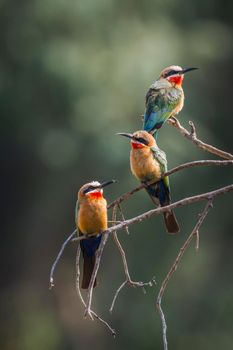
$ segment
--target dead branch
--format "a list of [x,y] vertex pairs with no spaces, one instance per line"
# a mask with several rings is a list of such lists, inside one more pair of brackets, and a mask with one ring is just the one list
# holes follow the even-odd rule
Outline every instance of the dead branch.
[[[94,282],[96,278],[97,274],[100,264],[101,259],[105,245],[109,237],[109,234],[104,234],[106,235],[102,235],[102,237],[100,245],[96,253],[96,257],[95,264],[91,278],[91,279],[87,292],[87,297],[85,310],[84,315],[84,317],[91,316],[91,310],[92,298]],[[115,221],[116,219],[116,215],[117,209],[116,205],[113,209],[112,217],[112,221]]]
[[163,341],[164,350],[168,350],[167,333],[167,328],[166,321],[161,305],[163,295],[170,280],[173,275],[177,269],[178,265],[180,262],[185,252],[190,244],[192,240],[199,231],[200,228],[202,224],[209,212],[212,207],[212,203],[214,198],[213,197],[208,200],[208,201],[194,228],[191,233],[186,240],[180,250],[175,260],[165,278],[162,284],[157,298],[156,305],[157,308],[160,315],[161,321],[162,323]]
[[[161,178],[164,178],[165,176],[169,176],[181,170],[193,167],[200,166],[220,166],[233,165],[233,160],[227,160],[223,161],[219,160],[199,160],[201,161],[196,161],[185,163],[176,167],[175,167],[163,174]],[[112,208],[114,205],[118,205],[130,198],[132,195],[141,190],[145,188],[145,184],[142,184],[132,190],[125,193],[108,205],[108,209]],[[155,182],[148,182],[148,184],[152,184]]]
[[196,234],[196,245],[195,248],[197,252],[199,249],[200,244],[200,240],[199,231],[197,231]]
[[120,292],[127,284],[132,287],[137,287],[142,288],[143,291],[146,292],[145,287],[147,286],[152,287],[154,283],[155,284],[156,284],[154,276],[151,281],[147,282],[137,281],[133,281],[130,276],[129,272],[128,265],[125,252],[119,240],[116,232],[114,232],[113,235],[114,241],[121,255],[124,269],[125,276],[125,280],[119,287],[116,291],[110,308],[109,310],[111,314],[112,313],[115,303],[116,300]]
[[205,151],[216,155],[222,158],[226,159],[233,160],[233,155],[227,152],[221,150],[215,147],[204,142],[197,138],[196,129],[194,123],[191,121],[189,121],[190,128],[190,132],[182,126],[178,120],[173,117],[168,120],[169,125],[171,125],[177,129],[184,137],[192,142],[198,147]]
[[169,176],[181,170],[193,167],[200,166],[220,166],[233,165],[233,160],[200,160],[198,161],[188,162],[173,168],[165,173],[162,177]]
[[[162,177],[168,176],[174,174],[174,173],[187,168],[198,166],[212,166],[210,165],[220,166],[233,165],[233,161],[231,160],[224,161],[212,160],[199,160],[201,161],[197,161],[186,163],[185,163],[172,169],[165,173]],[[54,285],[54,281],[53,277],[56,266],[60,259],[62,255],[64,250],[69,242],[74,238],[76,234],[76,230],[72,232],[72,233],[62,245],[62,246],[54,263],[52,266],[50,274],[50,290]],[[145,184],[141,184],[141,185],[130,191],[125,193],[121,196],[108,205],[108,209],[113,208],[116,204],[119,208],[122,214],[122,210],[120,206],[121,203],[126,200],[135,193],[139,191],[145,187]],[[80,236],[79,238],[75,238],[74,241],[84,239],[84,237]],[[123,222],[125,222],[124,217],[123,218]],[[127,226],[124,227],[127,229]]]
[[109,237],[108,233],[107,235],[103,235],[101,241],[100,245],[96,253],[96,257],[95,264],[91,279],[87,292],[86,306],[85,308],[84,317],[90,316],[91,318],[91,310],[92,298],[94,282],[96,278],[97,274],[99,268],[103,250],[107,241]]
[[126,200],[135,193],[139,191],[146,186],[143,185],[145,184],[141,184],[141,185],[137,187],[132,190],[125,193],[119,197],[111,203],[108,205],[108,209],[110,209],[114,207],[115,205],[119,205],[124,201]]
[[[161,286],[157,299],[156,305],[159,312],[162,324],[164,350],[168,350],[167,337],[167,327],[165,317],[161,305],[163,295],[170,280],[177,268],[184,254],[194,237],[196,238],[196,250],[199,250],[199,230],[211,207],[214,199],[218,196],[233,191],[233,184],[220,188],[216,190],[185,198],[164,207],[159,207],[146,212],[133,218],[126,220],[121,209],[120,204],[145,187],[145,184],[142,184],[136,188],[125,193],[108,205],[108,209],[113,208],[112,219],[113,226],[102,232],[102,239],[98,250],[96,253],[96,260],[95,265],[87,293],[87,299],[85,303],[79,287],[80,271],[79,265],[80,255],[80,247],[78,245],[76,261],[76,285],[77,293],[81,301],[85,308],[84,317],[89,316],[93,321],[93,316],[106,326],[110,330],[111,334],[115,336],[115,332],[108,323],[96,314],[91,308],[92,302],[93,286],[100,264],[101,259],[105,245],[110,234],[113,233],[114,239],[122,258],[125,276],[125,281],[119,287],[115,293],[110,310],[112,311],[117,298],[120,292],[127,284],[136,287],[152,286],[154,280],[146,283],[142,282],[136,282],[132,281],[129,273],[126,255],[117,236],[117,231],[124,229],[128,232],[128,227],[133,224],[140,222],[154,215],[159,215],[169,210],[188,205],[202,201],[208,201],[193,230],[181,248],[171,268],[165,278]],[[196,130],[194,124],[190,121],[190,131],[186,130],[179,122],[176,118],[171,118],[168,123],[176,128],[184,137],[201,149],[205,151],[227,160],[200,160],[182,164],[166,172],[162,177],[169,176],[177,172],[188,168],[200,166],[220,166],[233,165],[233,155],[206,143],[197,138]],[[53,277],[55,269],[60,259],[67,244],[72,240],[78,241],[84,239],[84,236],[80,236],[73,239],[76,235],[76,229],[66,240],[63,244],[52,266],[50,274],[50,290],[54,285],[54,281]],[[122,221],[116,221],[117,207],[122,215]]]
[[226,186],[219,189],[201,194],[194,196],[185,198],[166,206],[162,207],[155,208],[135,217],[124,221],[114,226],[103,232],[101,233],[104,234],[109,234],[124,228],[131,225],[142,221],[152,216],[161,214],[172,209],[196,203],[202,201],[211,199],[215,199],[217,196],[228,193],[233,191],[233,184]]
[[[148,211],[133,218],[124,221],[107,229],[107,230],[102,232],[103,236],[105,234],[110,234],[114,232],[114,231],[118,231],[125,228],[125,227],[145,220],[152,216],[159,215],[163,213],[172,209],[172,210],[176,208],[181,207],[192,204],[202,201],[212,199],[214,199],[220,195],[222,195],[233,191],[233,184],[226,186],[219,189],[201,194],[194,196],[185,198],[171,204],[163,207],[159,207]],[[76,241],[81,240],[86,238],[82,236],[81,236],[74,239]]]
[[[81,251],[79,243],[78,245],[76,257],[76,288],[77,294],[82,304],[86,307],[86,305],[81,293],[80,288],[80,269],[79,265],[80,259],[80,253]],[[115,337],[116,335],[116,333],[114,329],[104,320],[97,314],[92,310],[90,310],[91,319],[93,320],[93,316],[99,321],[105,325],[111,333],[111,335]]]
[[50,273],[50,278],[49,289],[51,290],[54,286],[54,277],[53,279],[55,269],[66,247],[69,242],[76,236],[77,230],[75,229],[69,236],[62,245],[62,246],[52,266]]
[[[119,206],[117,206],[121,215],[123,221],[125,221],[125,219],[123,211],[120,204],[117,205]],[[126,233],[129,235],[129,230],[127,226],[125,228]]]

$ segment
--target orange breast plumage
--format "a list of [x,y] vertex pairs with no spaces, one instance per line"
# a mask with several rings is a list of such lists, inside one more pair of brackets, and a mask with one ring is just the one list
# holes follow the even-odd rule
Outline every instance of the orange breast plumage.
[[161,177],[161,171],[159,163],[154,158],[152,153],[149,147],[145,147],[141,149],[132,149],[131,151],[130,158],[130,162],[131,170],[134,176],[140,180],[143,181],[148,181],[153,180],[158,181]]
[[86,199],[81,202],[83,203],[80,203],[80,207],[78,213],[77,219],[77,223],[76,223],[81,232],[88,235],[95,235],[101,232],[102,231],[107,229],[107,204],[105,199],[103,198],[94,199],[92,198],[86,198]]

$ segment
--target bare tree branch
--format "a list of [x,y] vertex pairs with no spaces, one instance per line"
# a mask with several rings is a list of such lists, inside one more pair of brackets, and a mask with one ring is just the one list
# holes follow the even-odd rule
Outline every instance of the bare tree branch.
[[[159,215],[163,213],[172,209],[172,210],[176,208],[181,207],[199,202],[201,201],[208,200],[233,191],[233,184],[226,186],[216,190],[193,196],[185,198],[166,206],[156,208],[148,211],[144,213],[130,219],[124,221],[107,229],[107,230],[102,232],[101,234],[110,234],[114,232],[114,231],[118,231],[125,228],[127,226],[143,221],[148,218],[152,216]],[[74,239],[75,241],[79,241],[80,240],[85,239],[85,237],[81,236]]]
[[[91,315],[91,310],[92,296],[94,283],[96,278],[97,274],[100,264],[101,259],[105,245],[109,237],[109,235],[106,231],[106,234],[102,236],[101,242],[99,247],[96,253],[96,257],[95,264],[91,278],[91,279],[87,292],[87,297],[86,306],[84,314],[84,317],[87,317],[89,315]],[[113,209],[112,217],[112,221],[115,221],[116,219],[116,215],[117,209],[116,205]]]
[[[128,234],[128,227],[133,224],[140,222],[152,216],[161,214],[172,209],[203,201],[207,201],[205,208],[199,218],[193,230],[181,248],[172,266],[162,284],[158,295],[156,305],[159,312],[162,324],[164,350],[168,350],[167,337],[167,327],[165,317],[161,305],[162,298],[166,288],[170,280],[177,268],[185,251],[194,237],[196,238],[196,250],[199,250],[199,230],[211,207],[214,199],[218,196],[233,191],[233,184],[220,188],[216,190],[185,198],[164,207],[159,207],[127,220],[125,218],[122,210],[120,204],[134,194],[142,189],[147,185],[153,183],[143,184],[130,191],[125,193],[108,205],[108,209],[113,208],[112,219],[113,226],[102,232],[102,239],[98,250],[96,253],[96,260],[89,287],[87,291],[87,299],[85,303],[79,287],[80,271],[79,265],[80,255],[80,246],[78,246],[76,261],[76,285],[77,293],[85,309],[84,317],[89,316],[93,321],[93,316],[106,326],[110,330],[111,334],[115,336],[115,332],[106,321],[99,317],[91,308],[92,302],[93,286],[100,264],[101,259],[105,245],[110,234],[113,233],[114,239],[122,258],[125,275],[125,280],[116,291],[110,309],[110,313],[113,309],[117,298],[120,292],[127,284],[136,287],[152,286],[154,280],[146,283],[142,282],[133,282],[130,276],[125,252],[117,236],[117,230],[125,229]],[[177,172],[188,168],[200,166],[220,166],[233,165],[233,155],[203,142],[197,138],[195,126],[192,122],[189,122],[190,127],[190,131],[186,130],[179,122],[176,118],[170,118],[169,123],[179,131],[182,135],[201,149],[212,154],[214,154],[226,160],[205,160],[195,161],[179,165],[163,174],[162,177],[169,176]],[[53,277],[55,269],[60,259],[67,244],[72,240],[78,241],[87,238],[83,236],[76,237],[76,229],[66,240],[63,244],[59,252],[57,257],[52,266],[50,274],[50,290],[54,285],[54,281]],[[117,211],[118,207],[123,221],[116,221]]]
[[[220,166],[233,165],[233,160],[227,160],[223,161],[219,160],[199,160],[201,161],[196,161],[185,163],[176,167],[175,167],[163,174],[161,178],[164,178],[165,176],[169,176],[181,170],[193,167],[200,166]],[[108,209],[112,208],[114,205],[118,205],[130,198],[132,195],[141,190],[145,188],[145,184],[142,184],[132,190],[125,193],[108,205]],[[156,182],[149,182],[147,184],[153,184]]]
[[[125,221],[125,219],[123,211],[120,204],[118,204],[118,208],[121,215],[123,221]],[[126,233],[129,235],[129,230],[127,226],[125,228]]]
[[146,292],[145,289],[146,286],[152,287],[154,283],[155,284],[156,284],[154,276],[151,281],[147,282],[136,281],[132,281],[132,280],[130,276],[128,266],[125,252],[119,240],[116,232],[114,232],[113,235],[114,241],[121,255],[123,263],[125,275],[125,280],[116,291],[110,308],[109,310],[111,314],[112,313],[116,300],[120,292],[127,284],[132,287],[138,287],[143,288],[144,293]]
[[[79,242],[78,241],[78,246],[76,256],[76,288],[77,294],[82,304],[83,304],[85,308],[86,306],[85,302],[81,293],[80,286],[80,259],[81,251]],[[89,316],[90,316],[91,320],[93,320],[92,311]]]
[[195,247],[196,251],[198,251],[200,246],[200,240],[199,231],[197,230],[195,237],[196,235],[196,246]]
[[115,205],[119,205],[124,201],[126,200],[135,193],[139,191],[146,186],[143,184],[141,184],[141,185],[137,187],[132,190],[125,193],[119,197],[111,203],[108,205],[108,209],[110,209],[114,207]]
[[203,150],[216,155],[222,158],[226,159],[233,160],[233,155],[227,152],[221,150],[215,147],[204,142],[197,138],[195,126],[193,122],[189,120],[189,124],[191,128],[190,132],[182,126],[178,120],[173,117],[168,120],[168,123],[174,127],[187,139],[194,143],[195,145]]
[[198,161],[188,162],[173,168],[165,173],[162,177],[169,176],[181,170],[193,167],[200,166],[220,166],[233,165],[233,160],[200,160]]
[[[174,173],[187,168],[198,166],[209,166],[213,165],[218,166],[233,165],[233,161],[229,160],[225,161],[213,160],[199,160],[201,161],[188,162],[190,163],[185,163],[172,169],[165,173],[162,177],[168,176],[173,174]],[[53,281],[54,281],[53,277],[56,266],[60,259],[62,255],[64,250],[69,242],[74,238],[76,234],[76,230],[72,232],[72,233],[62,245],[62,246],[56,259],[51,269],[50,276],[50,289],[54,286]],[[127,200],[130,196],[139,191],[145,187],[145,184],[141,184],[141,185],[130,191],[125,193],[121,196],[108,205],[108,209],[113,208],[116,204],[119,207],[122,214],[122,210],[119,206],[123,201]],[[85,237],[80,236],[79,238],[75,238],[74,241],[84,239]],[[123,216],[123,221],[125,221],[124,218]]]
[[85,307],[84,317],[91,316],[91,308],[93,289],[94,284],[97,274],[99,268],[103,250],[107,241],[109,237],[109,236],[107,233],[106,235],[102,235],[102,237],[100,245],[96,253],[96,257],[94,269],[92,274],[89,286],[87,292],[86,309]]
[[[86,305],[81,293],[80,288],[80,269],[79,265],[80,259],[80,251],[81,253],[80,245],[78,245],[76,257],[76,288],[77,294],[82,303],[86,308]],[[97,314],[92,310],[90,310],[90,315],[92,320],[93,320],[93,316],[99,321],[105,325],[111,333],[111,335],[115,337],[116,335],[116,333],[114,329],[104,320]]]
[[53,279],[55,269],[65,249],[67,245],[75,236],[77,232],[76,228],[69,236],[62,245],[62,246],[52,266],[50,273],[50,278],[49,289],[51,290],[54,286],[54,277]]
[[166,206],[153,209],[146,212],[133,218],[126,220],[125,221],[114,226],[103,232],[102,231],[103,234],[108,233],[106,234],[112,233],[119,230],[131,225],[142,221],[152,216],[156,215],[160,215],[160,214],[170,210],[202,201],[211,199],[223,194],[225,194],[233,191],[233,184],[226,186],[219,189],[201,194],[194,196],[185,198]]
[[114,306],[117,298],[121,290],[125,287],[128,282],[126,279],[118,288],[115,293],[112,303],[110,307],[109,312],[112,313],[113,311]]
[[204,220],[212,207],[213,197],[208,200],[208,201],[194,228],[190,234],[181,248],[174,262],[171,267],[162,284],[157,298],[156,305],[157,308],[161,318],[163,334],[163,342],[164,350],[168,350],[167,333],[167,328],[166,321],[161,305],[163,295],[168,284],[171,278],[177,269],[178,265],[180,262],[185,252],[190,244],[192,240],[198,232]]

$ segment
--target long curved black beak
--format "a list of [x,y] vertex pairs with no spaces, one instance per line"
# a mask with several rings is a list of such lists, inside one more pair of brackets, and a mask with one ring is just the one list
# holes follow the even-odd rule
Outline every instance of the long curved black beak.
[[196,70],[199,68],[191,67],[193,68],[187,68],[181,69],[183,70],[178,73],[180,74],[184,74],[191,71]]
[[117,182],[117,180],[109,180],[111,181],[104,182],[98,186],[100,187],[98,188],[103,188],[109,185]]
[[134,139],[133,134],[127,133],[117,133],[117,135],[119,135],[127,137],[131,139],[133,139],[133,137]]

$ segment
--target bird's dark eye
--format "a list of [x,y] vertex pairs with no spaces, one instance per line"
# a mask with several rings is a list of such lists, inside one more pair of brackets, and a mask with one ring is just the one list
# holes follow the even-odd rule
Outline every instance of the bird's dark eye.
[[91,185],[92,186],[90,186],[84,190],[84,194],[85,194],[95,189],[95,187]]
[[135,139],[137,140],[137,141],[146,145],[148,145],[148,141],[140,137],[139,137]]
[[170,76],[178,74],[180,72],[173,70],[168,71],[166,74],[165,72],[164,78],[166,78]]
[[165,74],[164,77],[165,78],[166,78],[179,73],[180,72],[178,72],[174,70],[171,70]]

